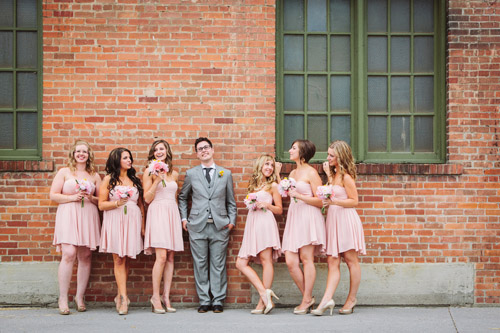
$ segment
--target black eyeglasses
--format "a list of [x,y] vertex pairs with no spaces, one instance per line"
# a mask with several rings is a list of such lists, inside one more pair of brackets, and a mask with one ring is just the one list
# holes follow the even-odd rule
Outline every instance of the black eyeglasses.
[[207,151],[211,149],[212,147],[209,145],[204,145],[206,146],[199,147],[197,148],[197,152]]

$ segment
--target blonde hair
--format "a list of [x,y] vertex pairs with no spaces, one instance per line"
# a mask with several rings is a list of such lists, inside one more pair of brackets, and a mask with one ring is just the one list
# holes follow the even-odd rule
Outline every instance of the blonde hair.
[[[260,188],[264,185],[264,190],[269,191],[271,188],[273,183],[277,182],[277,178],[274,159],[271,155],[264,154],[258,157],[254,163],[252,175],[248,187],[248,193],[251,193]],[[262,174],[262,168],[267,161],[272,161],[273,165],[273,171],[272,176],[266,177]]]
[[67,165],[73,174],[76,170],[76,161],[74,157],[75,150],[78,145],[84,145],[87,147],[88,151],[88,158],[86,162],[86,166],[85,168],[87,172],[91,175],[95,174],[96,172],[94,161],[94,155],[93,151],[87,141],[77,139],[74,143],[70,149],[68,156],[68,160]]
[[[355,181],[357,176],[355,162],[350,146],[344,141],[337,140],[331,143],[329,147],[331,149],[333,149],[337,157],[337,163],[339,167],[339,171],[341,176],[342,186],[344,183],[344,176],[346,173],[352,177]],[[333,176],[336,172],[336,166],[330,166],[330,169]]]

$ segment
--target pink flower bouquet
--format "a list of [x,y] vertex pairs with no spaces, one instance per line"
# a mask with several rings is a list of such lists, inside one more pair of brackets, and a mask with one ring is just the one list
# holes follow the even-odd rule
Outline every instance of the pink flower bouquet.
[[[286,177],[279,183],[278,190],[282,197],[287,197],[290,190],[296,188],[296,183],[295,179],[291,178],[287,179]],[[297,204],[297,200],[294,196],[294,200]]]
[[[319,186],[318,185],[316,195],[317,193],[318,198],[325,200],[329,199],[334,195],[333,190],[333,186],[329,185],[325,185],[323,186]],[[321,210],[324,215],[325,211],[325,209],[324,205],[321,209]]]
[[[79,181],[76,179],[75,178],[76,186],[76,190],[81,191],[79,192],[84,192],[89,195],[93,193],[95,188],[95,185],[91,182],[85,179]],[[82,198],[81,201],[81,206],[83,209],[84,205],[84,198]]]
[[[158,176],[160,172],[164,171],[162,172],[168,173],[169,169],[169,165],[159,160],[155,160],[155,159],[151,161],[151,162],[148,169],[149,173],[149,175],[154,174],[152,175]],[[164,188],[166,185],[164,180],[162,178],[162,183]]]
[[[119,190],[115,190],[115,194],[121,198],[125,198],[130,197],[133,195],[133,189],[128,187],[127,186],[123,192]],[[127,212],[127,207],[125,203],[124,208],[124,213],[126,216]]]
[[[257,194],[255,193],[249,193],[244,200],[244,202],[248,210],[253,210],[253,211],[257,210],[257,203],[256,205],[257,199]],[[261,209],[264,211],[266,211],[265,207]]]

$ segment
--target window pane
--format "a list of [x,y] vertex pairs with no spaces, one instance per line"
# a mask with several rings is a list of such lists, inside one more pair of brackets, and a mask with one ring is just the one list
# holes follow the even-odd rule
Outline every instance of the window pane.
[[330,0],[330,25],[331,31],[336,32],[350,32],[350,0]]
[[406,73],[410,72],[410,37],[391,37],[391,72],[406,72]]
[[285,75],[284,80],[284,109],[288,111],[297,110],[304,110],[304,77],[297,75]]
[[17,108],[26,108],[37,109],[37,102],[38,98],[37,93],[38,92],[37,85],[37,73],[24,73],[22,72],[17,74]]
[[284,31],[303,31],[304,23],[304,7],[303,0],[288,0],[284,2]]
[[329,145],[328,138],[327,127],[328,125],[326,116],[308,116],[308,139],[313,142],[316,146],[316,151],[326,151],[328,148],[328,143]]
[[331,76],[331,110],[339,112],[350,112],[350,101],[351,97],[350,88],[350,76]]
[[387,77],[368,77],[368,112],[387,112]]
[[325,76],[312,75],[308,77],[308,110],[313,111],[327,111],[327,77]]
[[391,151],[396,152],[410,152],[410,117],[391,117]]
[[288,70],[293,71],[293,70],[298,71],[302,71],[304,68],[304,56],[303,36],[286,35],[284,38],[284,69],[288,71]]
[[391,0],[391,32],[410,32],[410,0]]
[[0,72],[0,108],[13,108],[13,74],[10,72]]
[[373,117],[368,117],[368,152],[385,152],[387,148],[387,124],[386,117],[375,117],[371,116]]
[[342,140],[350,144],[350,130],[351,132],[350,116],[331,116],[331,132],[330,141]]
[[434,28],[433,19],[434,21],[433,12],[433,0],[419,0],[414,2],[414,32],[433,32]]
[[387,37],[368,37],[368,72],[387,72]]
[[13,0],[3,0],[1,1],[0,2],[0,26],[8,27],[12,27],[13,25]]
[[350,71],[350,36],[331,36],[331,67],[332,71]]
[[433,117],[415,117],[414,121],[415,125],[415,131],[414,129],[415,135],[415,152],[433,152]]
[[17,68],[37,68],[37,32],[17,32]]
[[367,15],[368,19],[368,23],[367,26],[368,32],[387,32],[387,0],[367,0],[368,6],[368,11]]
[[395,113],[396,112],[410,112],[410,77],[391,77],[391,112]]
[[[6,113],[0,112],[0,149],[13,149],[14,142],[13,137],[13,113]],[[1,79],[0,82],[1,85]]]
[[285,115],[284,120],[284,150],[287,151],[291,146],[293,142],[297,139],[304,139],[304,120],[303,116],[299,115]]
[[307,51],[308,61],[308,70],[313,71],[325,71],[327,68],[327,43],[326,36],[309,36],[307,40],[308,40]]
[[434,113],[434,88],[433,77],[429,76],[423,77],[415,77],[414,82],[414,112],[427,112]]
[[12,62],[13,46],[13,33],[11,32],[0,32],[0,67],[11,67],[13,66]]
[[37,113],[17,112],[17,129],[16,133],[17,137],[17,149],[36,149],[37,147],[38,128]]
[[308,4],[307,11],[307,31],[327,31],[327,11],[326,0],[308,0],[307,3]]
[[433,43],[433,37],[415,37],[414,42],[414,72],[434,72],[433,61],[433,54],[434,50]]
[[37,27],[37,0],[17,0],[17,27]]

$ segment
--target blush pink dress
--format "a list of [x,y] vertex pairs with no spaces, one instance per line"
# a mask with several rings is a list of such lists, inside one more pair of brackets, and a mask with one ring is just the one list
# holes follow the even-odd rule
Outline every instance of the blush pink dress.
[[[335,205],[329,205],[326,222],[327,244],[326,254],[337,258],[339,254],[353,249],[360,254],[366,254],[366,248],[364,234],[362,224],[358,214],[354,208],[347,208]],[[342,200],[344,200],[348,198],[345,188],[338,185],[334,185],[333,188],[335,198]]]
[[[269,210],[263,211],[261,208],[256,210],[250,210],[248,213],[242,242],[238,257],[245,259],[253,259],[256,263],[261,264],[259,256],[258,258],[258,253],[270,247],[273,249],[272,254],[273,260],[276,261],[281,254],[281,248],[278,227],[273,213]],[[271,193],[264,190],[256,192],[258,201],[272,203],[273,199]]]
[[[140,209],[137,204],[139,196],[137,188],[132,188],[133,193],[129,198],[127,204],[114,209],[108,210],[103,212],[103,223],[101,235],[101,239],[100,252],[113,253],[121,257],[127,256],[135,259],[138,254],[143,250],[143,242],[141,234],[142,214]],[[113,202],[120,199],[115,190],[124,192],[130,187],[124,186],[116,186],[109,194],[109,200]],[[125,215],[125,205],[128,208]]]
[[[308,245],[316,245],[315,251],[315,255],[325,254],[326,248],[326,239],[325,222],[320,208],[315,207],[306,203],[299,199],[296,201],[291,197],[287,216],[285,229],[283,234],[282,251],[289,251],[297,253],[301,247]],[[297,181],[296,186],[296,190],[301,194],[312,197],[313,195],[310,184],[303,181]]]
[[[100,220],[97,207],[85,197],[83,208],[81,201],[64,203],[58,205],[56,216],[53,245],[56,245],[56,251],[61,253],[61,244],[69,244],[77,246],[84,246],[94,250],[99,246],[100,238]],[[63,185],[62,194],[68,195],[72,195],[78,192],[75,179],[67,179]],[[95,187],[92,191],[92,195],[95,191]]]
[[167,181],[164,188],[161,182],[157,187],[155,196],[148,209],[145,230],[145,237],[144,242],[145,254],[149,255],[154,253],[154,248],[161,248],[173,251],[183,251],[184,247],[182,235],[182,224],[178,206],[176,200],[176,195],[178,187],[177,182],[173,181]]

